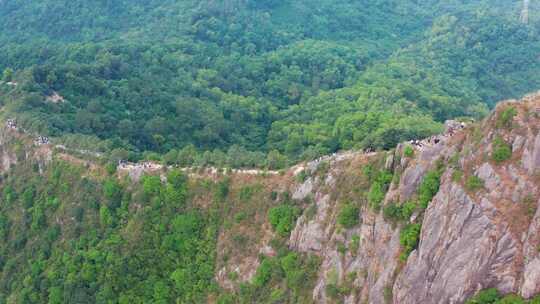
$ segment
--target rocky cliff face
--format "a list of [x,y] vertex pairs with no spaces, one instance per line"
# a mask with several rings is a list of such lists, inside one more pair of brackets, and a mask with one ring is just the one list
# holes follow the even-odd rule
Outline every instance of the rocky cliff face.
[[[339,286],[348,284],[353,287],[345,296],[345,303],[462,303],[481,289],[495,287],[504,293],[518,293],[527,299],[540,292],[540,144],[540,95],[532,95],[521,100],[501,103],[493,114],[483,122],[438,138],[438,143],[424,143],[414,146],[414,156],[406,156],[404,144],[392,152],[373,154],[353,153],[328,159],[329,169],[325,176],[312,176],[296,187],[293,197],[299,200],[312,196],[316,210],[315,216],[301,215],[288,243],[294,250],[316,254],[323,259],[313,297],[317,303],[334,303],[327,293],[328,285]],[[394,179],[384,199],[382,209],[389,204],[400,205],[417,197],[418,187],[428,171],[442,164],[443,170],[439,190],[423,213],[415,212],[410,219],[396,223],[384,217],[382,212],[367,205],[363,196],[349,197],[343,193],[362,188],[361,183],[354,185],[355,175],[365,166],[378,162],[394,173]],[[356,200],[361,207],[359,224],[351,229],[343,229],[335,220],[343,200]],[[418,247],[405,259],[399,259],[403,249],[400,243],[400,232],[408,222],[422,224]],[[321,162],[307,164],[306,170],[313,175]],[[354,242],[354,238],[361,240],[359,246],[347,246]]]

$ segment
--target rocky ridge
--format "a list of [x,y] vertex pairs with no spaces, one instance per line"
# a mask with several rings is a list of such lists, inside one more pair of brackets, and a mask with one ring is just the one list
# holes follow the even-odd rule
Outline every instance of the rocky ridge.
[[[311,194],[317,209],[316,215],[309,219],[304,215],[300,217],[289,241],[292,249],[318,255],[323,259],[313,297],[317,303],[334,303],[326,294],[328,284],[343,285],[352,277],[353,292],[345,296],[345,303],[462,303],[481,289],[495,287],[503,293],[517,293],[527,299],[540,292],[540,166],[540,94],[535,94],[518,101],[502,102],[490,117],[478,125],[470,127],[433,145],[416,147],[412,158],[405,156],[403,144],[384,155],[386,168],[399,174],[399,179],[395,178],[384,199],[383,206],[394,203],[401,204],[413,199],[424,176],[441,162],[445,164],[438,193],[434,196],[421,219],[412,216],[409,222],[420,222],[422,227],[418,246],[405,261],[398,259],[403,249],[400,245],[400,231],[406,223],[395,223],[385,218],[382,211],[374,210],[361,202],[360,225],[350,229],[342,229],[336,221],[341,199],[334,199],[328,189],[341,187],[336,183],[349,173],[338,168],[344,160],[331,160],[329,174],[324,178],[310,178],[297,187],[293,196],[300,200]],[[510,159],[500,162],[493,161],[494,141],[501,139],[513,149]],[[379,156],[351,155],[345,166],[349,167],[355,162],[371,163]],[[360,236],[361,243],[356,252],[343,252],[339,245],[351,243],[353,236]],[[517,110],[506,126],[498,126],[502,114],[510,108]],[[473,176],[480,179],[484,185],[472,191],[468,185]],[[306,166],[309,170],[317,165],[313,163]]]

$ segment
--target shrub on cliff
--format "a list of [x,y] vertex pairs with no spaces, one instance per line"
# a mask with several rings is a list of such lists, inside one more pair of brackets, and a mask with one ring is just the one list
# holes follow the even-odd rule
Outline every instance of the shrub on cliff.
[[418,198],[420,206],[424,209],[427,208],[428,204],[436,194],[438,192],[440,185],[440,178],[442,174],[442,169],[437,169],[427,173],[419,187],[418,192]]
[[288,204],[284,204],[270,209],[269,214],[269,219],[270,223],[277,234],[283,237],[287,237],[292,230],[294,226],[295,222],[297,218],[300,214],[300,210],[298,207],[292,206]]
[[401,260],[406,260],[410,253],[417,247],[419,240],[421,229],[421,224],[407,224],[402,230],[400,234],[400,243],[403,248],[403,251],[400,257]]
[[385,171],[380,171],[377,175],[373,183],[370,188],[368,195],[368,200],[372,209],[378,210],[380,207],[380,205],[383,200],[389,185],[392,180],[393,176],[391,172]]
[[398,220],[408,221],[417,207],[417,203],[414,201],[408,201],[400,205],[394,203],[390,203],[383,209],[383,214],[386,219],[400,221]]
[[499,164],[511,158],[512,154],[512,149],[510,145],[505,142],[502,138],[499,137],[494,140],[493,145],[492,159],[498,164]]
[[484,304],[493,303],[500,298],[500,296],[498,290],[494,288],[489,288],[491,289],[486,289],[481,291],[475,296],[471,299],[466,302],[466,304]]
[[465,302],[465,304],[527,304],[540,304],[540,296],[536,296],[536,297],[530,300],[525,300],[519,296],[514,294],[510,294],[502,297],[499,291],[495,288],[488,288],[490,289],[485,289],[479,292],[473,297]]
[[497,119],[496,126],[499,128],[510,128],[513,119],[517,114],[517,110],[513,107],[510,106],[501,111]]
[[337,219],[339,224],[346,228],[351,228],[358,224],[359,222],[359,215],[360,211],[358,207],[350,203],[348,203],[343,206],[338,215]]
[[406,146],[404,149],[403,154],[404,152],[404,156],[410,158],[414,156],[414,149],[410,146]]
[[484,181],[478,177],[473,175],[474,176],[470,176],[467,180],[465,186],[469,191],[476,191],[483,187],[484,185]]

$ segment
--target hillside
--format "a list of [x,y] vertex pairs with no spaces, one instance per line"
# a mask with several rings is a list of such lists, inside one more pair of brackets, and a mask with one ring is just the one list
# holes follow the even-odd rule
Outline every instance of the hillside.
[[540,304],[540,92],[540,76],[540,1],[514,0],[53,0],[0,0],[0,304],[179,304]]
[[[540,93],[517,101],[502,102],[485,120],[462,127],[462,123],[448,123],[446,133],[420,142],[403,143],[393,150],[368,153],[353,151],[331,155],[278,172],[195,168],[187,169],[163,166],[130,164],[112,168],[95,156],[68,153],[51,144],[41,144],[32,137],[6,126],[0,134],[2,179],[0,213],[0,303],[291,303],[463,303],[481,290],[484,303],[494,303],[502,295],[513,293],[528,299],[540,293],[540,208]],[[129,175],[129,166],[140,168],[142,175]],[[508,296],[504,303],[521,303],[517,296]]]
[[172,162],[186,162],[177,154],[199,156],[198,164],[229,165],[225,158],[239,158],[235,165],[246,167],[269,167],[270,158],[280,158],[279,167],[347,149],[388,149],[403,141],[427,136],[439,132],[445,119],[464,117],[483,118],[498,100],[517,97],[540,88],[538,54],[540,50],[538,3],[531,3],[529,23],[519,22],[520,1],[453,0],[407,1],[364,1],[326,0],[257,1],[247,0],[183,1],[121,0],[90,2],[86,1],[45,0],[41,1],[1,1],[0,9],[0,67],[4,82],[19,83],[17,87],[0,85],[0,100],[5,118],[15,118],[28,129],[67,142],[78,142],[81,147],[109,153],[113,163],[119,159],[142,160],[168,159]]

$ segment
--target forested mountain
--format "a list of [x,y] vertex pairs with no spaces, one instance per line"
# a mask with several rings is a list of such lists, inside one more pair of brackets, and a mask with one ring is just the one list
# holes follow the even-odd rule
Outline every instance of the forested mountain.
[[480,304],[540,304],[540,117],[540,93],[519,101],[503,103],[486,120],[465,126],[454,121],[446,133],[414,145],[401,143],[396,149],[371,153],[350,151],[299,164],[281,171],[161,167],[156,164],[103,166],[98,159],[69,153],[50,144],[36,144],[33,137],[12,126],[0,126],[0,304],[126,304],[130,303],[289,304],[363,303],[378,304],[455,303]]
[[540,1],[529,2],[528,18],[520,18],[522,0],[0,0],[0,304],[39,304],[214,303],[218,304],[279,303],[399,303],[540,304],[540,94],[519,101],[496,103],[540,89]]
[[[160,157],[143,152],[169,153],[168,159],[175,161],[178,149],[211,151],[200,163],[222,163],[224,152],[245,154],[245,166],[265,166],[264,153],[276,151],[292,160],[311,158],[341,149],[358,148],[388,148],[405,139],[420,137],[433,133],[445,119],[460,116],[481,117],[495,101],[520,95],[539,86],[539,24],[533,13],[529,25],[519,24],[520,3],[516,1],[334,1],[95,1],[3,1],[0,5],[0,69],[6,70],[5,78],[14,78],[20,85],[15,88],[3,86],[1,92],[6,115],[16,117],[30,129],[43,134],[59,137],[75,134],[79,144],[115,152],[116,158]],[[63,102],[51,103],[47,97],[56,94],[64,98]]]

